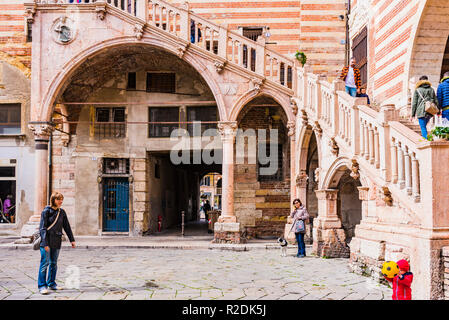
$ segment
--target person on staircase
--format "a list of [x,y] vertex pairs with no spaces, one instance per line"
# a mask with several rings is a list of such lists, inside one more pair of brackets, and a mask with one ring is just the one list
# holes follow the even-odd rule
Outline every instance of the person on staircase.
[[[421,129],[421,133],[424,138],[427,139],[427,125],[429,121],[433,115],[425,111],[425,101],[432,101],[438,105],[437,97],[433,88],[428,80],[428,77],[424,75],[420,77],[415,87],[415,91],[413,96],[412,105],[412,111],[411,115],[412,121],[417,117]],[[449,100],[449,93],[448,95],[448,102]]]
[[440,83],[437,90],[438,106],[442,113],[442,117],[448,120],[449,120],[449,71],[445,72],[443,78]]
[[350,61],[350,65],[343,68],[340,77],[341,80],[345,82],[345,89],[347,93],[353,97],[355,98],[358,93],[360,94],[361,82],[361,76],[360,71],[356,66],[356,60],[353,56]]

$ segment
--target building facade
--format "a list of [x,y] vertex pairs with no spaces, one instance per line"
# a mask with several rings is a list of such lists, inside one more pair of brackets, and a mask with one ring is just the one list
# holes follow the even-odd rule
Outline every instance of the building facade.
[[[308,236],[316,256],[349,257],[352,270],[380,279],[380,267],[385,260],[409,259],[415,277],[413,288],[416,298],[435,299],[443,297],[445,286],[442,252],[449,243],[448,197],[441,192],[448,169],[441,165],[449,155],[449,143],[423,141],[405,117],[410,108],[410,94],[415,77],[426,73],[435,85],[446,67],[447,13],[449,5],[437,0],[403,0],[341,1],[312,0],[294,1],[192,1],[188,4],[177,1],[83,1],[57,3],[38,1],[24,4],[18,1],[0,5],[8,14],[1,16],[2,88],[4,110],[21,99],[20,133],[2,135],[2,168],[11,167],[17,160],[16,185],[17,221],[12,228],[28,242],[50,193],[56,189],[65,195],[64,205],[76,235],[128,234],[136,236],[156,231],[160,218],[163,228],[178,224],[183,210],[188,220],[197,219],[201,178],[212,171],[221,174],[221,215],[214,229],[214,242],[244,242],[246,237],[290,235],[292,200],[299,196],[311,214]],[[344,92],[344,83],[335,77],[350,55],[356,56],[373,103],[369,107],[364,98],[352,98]],[[304,68],[291,56],[298,48],[309,56]],[[263,156],[274,159],[276,171],[270,172],[272,162],[262,161]],[[17,120],[8,114],[8,125],[17,126]]]

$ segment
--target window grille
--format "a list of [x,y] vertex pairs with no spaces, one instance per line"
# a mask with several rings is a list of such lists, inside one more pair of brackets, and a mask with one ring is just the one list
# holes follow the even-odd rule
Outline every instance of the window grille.
[[[187,107],[187,121],[190,122],[198,121],[205,122],[209,122],[213,121],[216,122],[218,118],[217,109],[215,106],[211,106],[207,107]],[[203,134],[205,130],[215,128],[217,128],[217,123],[201,123],[201,134]],[[190,136],[194,135],[194,123],[190,123],[187,125]],[[218,133],[214,132],[216,133],[211,135],[215,135]]]
[[124,106],[119,108],[97,108],[96,110],[95,135],[102,138],[122,138],[126,136],[126,125],[125,123],[126,119],[125,110]]
[[149,122],[177,122],[175,123],[149,123],[149,137],[170,137],[172,131],[179,128],[179,107],[149,107]]
[[129,174],[129,159],[121,158],[104,158],[103,169],[103,173],[108,174]]
[[176,88],[175,83],[175,73],[147,73],[147,77],[146,90],[149,92],[174,93]]

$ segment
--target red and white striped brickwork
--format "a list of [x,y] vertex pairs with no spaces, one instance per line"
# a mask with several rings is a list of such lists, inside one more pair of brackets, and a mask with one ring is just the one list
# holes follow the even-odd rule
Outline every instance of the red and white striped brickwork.
[[31,43],[26,43],[26,23],[24,7],[23,3],[27,1],[21,0],[0,0],[0,55],[4,60],[7,56],[11,61],[11,59],[24,65],[29,68],[31,67]]
[[[352,1],[353,13],[362,1],[370,2],[366,13],[369,17],[368,30],[368,60],[369,64],[368,73],[368,84],[369,90],[375,101],[386,103],[393,103],[400,107],[407,105],[407,94],[409,90],[414,88],[408,83],[411,78],[427,75],[435,88],[438,84],[447,40],[449,33],[449,1],[445,0],[359,0]],[[350,30],[351,35],[356,35],[358,30]]]

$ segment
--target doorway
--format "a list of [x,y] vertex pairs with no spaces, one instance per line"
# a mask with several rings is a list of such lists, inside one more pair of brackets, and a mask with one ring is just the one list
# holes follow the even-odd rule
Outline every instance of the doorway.
[[110,232],[129,232],[129,183],[127,178],[107,178],[104,180],[103,193],[103,231]]

